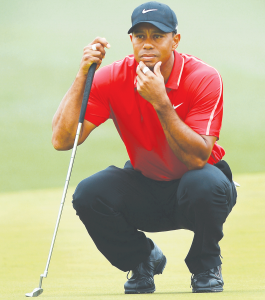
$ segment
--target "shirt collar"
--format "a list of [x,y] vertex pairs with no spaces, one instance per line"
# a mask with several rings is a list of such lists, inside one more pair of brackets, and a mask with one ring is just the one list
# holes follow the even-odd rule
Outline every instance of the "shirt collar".
[[179,84],[183,70],[184,64],[184,59],[175,49],[174,54],[174,64],[169,78],[166,84],[166,87],[170,89],[178,89],[179,85]]
[[[172,70],[169,78],[166,84],[166,88],[171,89],[178,89],[179,85],[179,84],[183,70],[184,64],[184,59],[175,49],[174,54],[174,62]],[[136,76],[135,74],[134,82],[134,86],[136,89],[137,85],[136,80]],[[137,69],[138,63],[136,63],[135,70]]]

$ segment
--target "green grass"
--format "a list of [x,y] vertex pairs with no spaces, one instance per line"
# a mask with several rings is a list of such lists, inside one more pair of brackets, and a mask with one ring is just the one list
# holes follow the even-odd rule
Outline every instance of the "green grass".
[[[184,260],[191,243],[193,235],[191,232],[182,230],[163,233],[148,234],[162,249],[168,259],[168,263],[163,275],[155,277],[157,291],[151,295],[123,295],[123,285],[126,279],[126,274],[111,266],[109,262],[100,254],[86,232],[71,206],[71,196],[73,189],[69,190],[52,258],[48,276],[43,282],[44,293],[40,297],[44,299],[159,299],[248,299],[265,299],[265,267],[264,254],[265,242],[264,238],[265,230],[264,212],[265,208],[265,192],[264,187],[265,173],[257,175],[239,175],[234,179],[242,185],[238,190],[238,201],[224,227],[225,236],[221,243],[223,262],[223,273],[225,284],[225,292],[218,294],[205,294],[197,295],[191,294],[190,283],[190,275],[185,265]],[[61,198],[62,189],[15,192],[0,195],[1,210],[0,219],[0,299],[25,299],[24,294],[31,291],[38,286],[39,276],[44,270]]]
[[[1,138],[0,173],[0,192],[59,187],[63,185],[71,153],[56,152],[51,145],[51,120],[60,101],[72,82],[78,69],[84,46],[90,42],[97,36],[105,36],[113,47],[107,53],[104,65],[124,57],[132,51],[127,31],[130,26],[130,18],[132,10],[143,1],[101,0],[96,1],[86,0],[67,1],[57,0],[36,1],[32,0],[1,1],[0,14],[1,23],[0,32],[1,85],[0,94],[0,134]],[[226,149],[226,159],[231,165],[234,173],[265,172],[264,140],[265,120],[264,115],[265,103],[265,61],[263,56],[265,51],[264,32],[265,20],[264,16],[265,6],[264,1],[228,0],[221,1],[169,0],[164,2],[174,9],[178,17],[180,31],[182,35],[179,51],[195,55],[218,69],[223,77],[224,86],[225,113],[220,142]],[[110,121],[96,130],[85,144],[79,149],[70,185],[75,186],[81,179],[111,164],[122,166],[127,158],[125,149]]]

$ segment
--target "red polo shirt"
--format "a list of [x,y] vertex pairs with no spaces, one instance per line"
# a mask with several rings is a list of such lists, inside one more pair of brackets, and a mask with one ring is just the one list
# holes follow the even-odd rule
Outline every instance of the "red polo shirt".
[[[129,55],[122,60],[113,63],[98,70],[95,75],[86,112],[85,119],[98,126],[109,118],[112,119],[125,145],[132,164],[135,169],[141,171],[144,176],[157,180],[167,181],[180,178],[188,169],[174,154],[167,141],[156,112],[151,104],[139,95],[136,88],[136,68],[138,64],[135,60],[133,55]],[[219,137],[221,127],[223,110],[223,97],[222,80],[217,70],[191,55],[175,53],[175,57],[173,69],[166,85],[168,96],[176,112],[183,121],[196,132],[201,135],[207,135]],[[224,149],[215,143],[208,162],[212,164],[218,162],[225,154]]]

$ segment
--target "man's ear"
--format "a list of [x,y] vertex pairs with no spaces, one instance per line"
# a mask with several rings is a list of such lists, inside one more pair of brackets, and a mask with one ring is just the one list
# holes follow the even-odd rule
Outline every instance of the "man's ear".
[[132,34],[130,34],[130,39],[132,43]]
[[179,34],[175,34],[173,37],[173,42],[172,49],[173,47],[172,51],[173,50],[177,49],[178,46],[181,38],[181,35]]

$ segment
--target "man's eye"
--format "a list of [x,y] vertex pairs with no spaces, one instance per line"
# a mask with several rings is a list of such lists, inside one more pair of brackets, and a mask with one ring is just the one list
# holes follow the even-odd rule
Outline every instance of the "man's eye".
[[136,37],[140,39],[141,39],[145,36],[141,35],[137,35]]
[[159,35],[155,35],[154,38],[157,39],[161,38],[163,36]]

